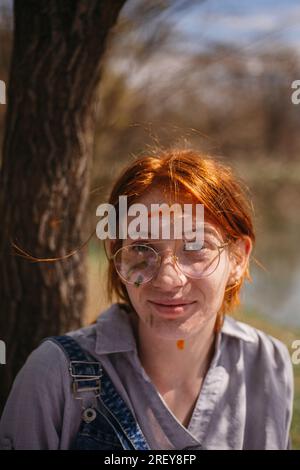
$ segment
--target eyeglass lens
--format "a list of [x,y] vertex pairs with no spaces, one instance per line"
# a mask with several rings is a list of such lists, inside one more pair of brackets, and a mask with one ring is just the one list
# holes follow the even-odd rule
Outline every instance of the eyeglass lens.
[[[123,247],[117,251],[114,257],[114,261],[116,269],[120,276],[127,282],[133,284],[142,284],[147,282],[155,276],[159,268],[163,251],[158,249],[159,242],[151,244],[137,243]],[[199,278],[208,276],[214,272],[219,264],[220,256],[220,247],[211,241],[204,241],[203,246],[199,249],[190,249],[187,243],[183,242],[179,244],[175,251],[176,261],[179,268],[185,275],[195,278]]]

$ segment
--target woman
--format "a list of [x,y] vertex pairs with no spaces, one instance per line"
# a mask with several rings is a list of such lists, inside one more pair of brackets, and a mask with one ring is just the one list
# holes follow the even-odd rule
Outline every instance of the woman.
[[279,341],[227,315],[239,303],[239,292],[245,278],[249,277],[249,261],[255,238],[251,216],[251,206],[241,184],[229,168],[213,159],[191,150],[172,149],[135,160],[116,181],[109,200],[119,215],[119,196],[127,196],[129,206],[139,203],[148,210],[149,218],[153,217],[153,204],[204,205],[201,245],[190,249],[186,235],[155,238],[152,232],[143,238],[120,237],[120,232],[105,243],[109,260],[108,292],[120,301],[101,314],[95,324],[60,337],[46,339],[30,356],[17,377],[6,405],[0,427],[1,448],[35,449],[289,449],[289,432],[292,412],[293,384],[292,368],[287,348]]

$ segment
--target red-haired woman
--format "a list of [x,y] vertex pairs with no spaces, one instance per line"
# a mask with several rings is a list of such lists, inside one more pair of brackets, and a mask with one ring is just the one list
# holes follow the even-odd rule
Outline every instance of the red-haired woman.
[[191,250],[184,233],[181,238],[130,237],[122,238],[118,235],[106,243],[109,264],[107,289],[111,297],[119,300],[102,313],[95,324],[60,337],[47,338],[30,356],[17,377],[6,405],[0,427],[0,447],[22,449],[200,449],[288,449],[293,397],[293,376],[288,350],[280,341],[227,315],[239,303],[239,292],[245,278],[249,276],[249,260],[255,239],[250,203],[242,185],[228,167],[214,159],[191,150],[171,149],[137,159],[126,168],[114,184],[109,201],[118,217],[120,196],[127,196],[128,206],[139,203],[151,213],[152,204],[201,204],[204,208],[202,245]]

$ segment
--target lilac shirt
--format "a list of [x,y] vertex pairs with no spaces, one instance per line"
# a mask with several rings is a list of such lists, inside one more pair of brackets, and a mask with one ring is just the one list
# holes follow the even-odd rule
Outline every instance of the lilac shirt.
[[[293,374],[288,350],[280,341],[250,326],[226,316],[222,330],[217,337],[214,355],[205,378],[188,427],[184,427],[173,414],[143,368],[138,357],[135,339],[128,313],[118,304],[114,304],[98,317],[97,323],[70,333],[87,351],[100,360],[117,389],[136,417],[151,449],[183,449],[191,446],[196,450],[200,443],[205,449],[287,449],[289,445],[289,432],[292,414],[293,392]],[[32,352],[16,378],[0,422],[0,449],[68,449],[77,433],[81,418],[80,401],[73,398],[71,390],[67,359],[59,347],[52,342],[46,341]]]

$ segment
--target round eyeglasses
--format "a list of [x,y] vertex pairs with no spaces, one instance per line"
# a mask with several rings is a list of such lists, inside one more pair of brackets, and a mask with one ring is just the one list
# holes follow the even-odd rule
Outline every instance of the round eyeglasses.
[[[145,284],[155,277],[160,267],[163,256],[163,251],[158,251],[155,247],[162,243],[158,241],[149,243],[143,242],[135,243],[119,248],[109,259],[113,260],[115,268],[119,276],[125,283],[137,285]],[[184,241],[180,242],[172,254],[172,257],[176,265],[182,273],[189,277],[198,279],[206,277],[212,274],[217,268],[219,264],[221,253],[228,244],[228,242],[218,245],[211,241],[204,241],[203,245],[198,249],[191,249],[190,244]]]

